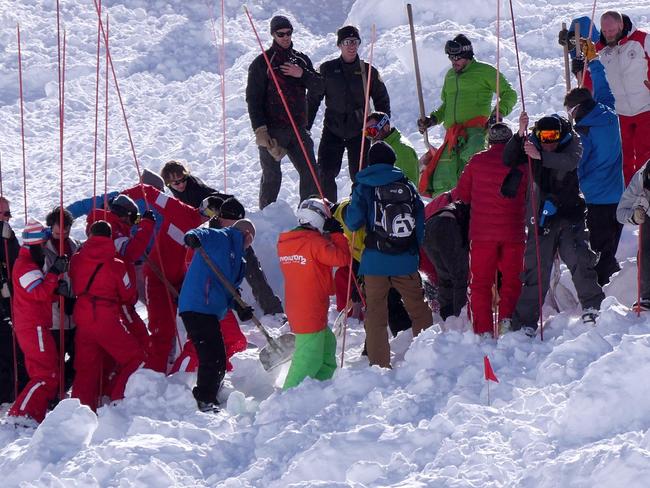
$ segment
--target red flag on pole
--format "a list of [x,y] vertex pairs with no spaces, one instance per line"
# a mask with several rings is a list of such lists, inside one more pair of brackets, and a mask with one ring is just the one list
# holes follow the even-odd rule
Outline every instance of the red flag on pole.
[[494,372],[489,359],[487,355],[485,355],[484,358],[484,372],[485,380],[488,381],[493,381],[498,383],[499,381]]

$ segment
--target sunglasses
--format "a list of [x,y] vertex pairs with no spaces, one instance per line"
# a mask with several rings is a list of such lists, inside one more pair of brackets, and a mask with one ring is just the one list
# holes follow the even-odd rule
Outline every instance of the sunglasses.
[[463,57],[462,55],[448,55],[448,59],[451,61],[457,61],[464,58]]
[[188,176],[183,176],[182,178],[175,180],[171,180],[168,184],[168,186],[179,185],[186,182],[188,180]]
[[373,125],[366,127],[364,133],[366,137],[375,138],[389,121],[388,115],[384,115],[380,121]]
[[556,129],[551,129],[549,130],[535,130],[535,134],[541,143],[554,143],[560,141],[561,131]]
[[291,30],[287,30],[289,31],[276,31],[275,34],[278,38],[283,38],[289,36],[289,37],[292,36],[293,31]]
[[349,39],[344,39],[341,43],[342,45],[347,47],[350,46],[359,46],[361,41],[359,39],[353,38],[347,38]]
[[463,53],[472,51],[472,45],[462,45],[456,41],[451,40],[446,42],[445,47],[445,54],[457,56],[463,54]]

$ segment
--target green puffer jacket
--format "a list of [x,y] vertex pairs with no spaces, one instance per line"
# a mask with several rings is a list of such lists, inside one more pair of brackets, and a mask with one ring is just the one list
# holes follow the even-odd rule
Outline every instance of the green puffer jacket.
[[417,187],[419,179],[419,163],[417,153],[409,140],[402,136],[400,132],[396,128],[392,128],[390,134],[383,140],[396,152],[396,161],[395,166],[402,170],[406,177]]
[[[441,106],[430,114],[447,129],[456,123],[463,123],[477,116],[489,117],[492,111],[492,101],[493,95],[496,91],[496,69],[491,65],[473,59],[461,72],[457,74],[452,68],[446,74],[441,96],[443,102]],[[502,115],[508,115],[512,110],[517,100],[517,95],[503,75],[500,73],[500,99],[499,110]]]

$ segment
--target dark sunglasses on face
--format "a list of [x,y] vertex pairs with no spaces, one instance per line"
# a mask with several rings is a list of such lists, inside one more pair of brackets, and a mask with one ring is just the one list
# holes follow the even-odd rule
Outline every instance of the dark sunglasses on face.
[[171,180],[168,184],[168,186],[177,185],[179,185],[186,182],[188,179],[188,177],[187,176],[183,176],[182,178],[175,180]]
[[349,39],[345,39],[340,43],[344,46],[359,46],[361,41],[359,39],[353,38],[347,38]]
[[289,31],[276,31],[275,34],[278,38],[283,38],[287,36],[292,36],[293,31],[291,30],[287,30]]
[[448,59],[453,62],[453,61],[457,61],[463,58],[461,55],[448,55]]

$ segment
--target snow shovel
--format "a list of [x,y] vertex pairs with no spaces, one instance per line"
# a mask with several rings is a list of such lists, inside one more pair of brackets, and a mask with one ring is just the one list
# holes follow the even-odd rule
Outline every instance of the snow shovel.
[[[284,334],[276,339],[272,337],[264,327],[257,317],[253,316],[252,321],[265,337],[268,344],[259,351],[259,358],[265,370],[269,371],[291,360],[295,347],[295,337],[292,333]],[[226,290],[230,293],[238,304],[244,308],[248,307],[232,284],[227,279],[208,255],[203,247],[198,247],[197,250],[211,270],[217,277]]]

